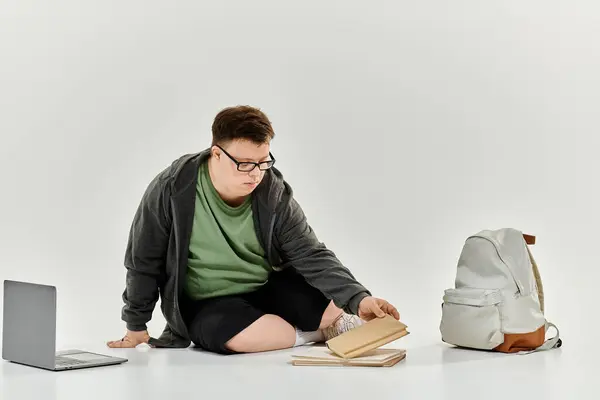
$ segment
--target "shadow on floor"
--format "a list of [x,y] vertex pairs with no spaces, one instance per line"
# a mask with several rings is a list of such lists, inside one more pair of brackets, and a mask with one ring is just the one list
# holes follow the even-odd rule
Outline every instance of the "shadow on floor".
[[407,349],[407,362],[414,366],[430,366],[448,364],[465,363],[483,361],[508,357],[506,354],[488,351],[484,351],[464,349],[453,347],[443,344],[435,344],[426,346]]

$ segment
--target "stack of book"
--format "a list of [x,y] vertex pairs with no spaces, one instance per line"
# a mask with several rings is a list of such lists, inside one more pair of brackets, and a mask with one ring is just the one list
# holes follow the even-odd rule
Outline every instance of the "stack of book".
[[344,333],[326,342],[326,346],[314,347],[303,353],[293,354],[292,365],[301,366],[316,365],[390,367],[405,359],[407,351],[403,349],[385,348],[381,347],[409,334],[405,324],[388,315],[382,318],[376,318],[358,327]]

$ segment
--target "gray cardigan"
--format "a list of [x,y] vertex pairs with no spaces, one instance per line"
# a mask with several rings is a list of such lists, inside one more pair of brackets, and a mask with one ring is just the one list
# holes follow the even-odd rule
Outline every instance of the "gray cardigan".
[[[147,187],[133,219],[125,255],[126,285],[122,298],[125,304],[122,310],[122,317],[128,329],[137,331],[146,329],[146,323],[150,320],[159,295],[161,300],[161,310],[167,322],[165,329],[159,338],[150,338],[150,345],[157,347],[188,347],[191,342],[181,315],[179,302],[186,277],[188,250],[194,212],[197,176],[200,164],[208,159],[211,152],[207,149],[199,153],[182,156],[157,175]],[[252,207],[257,236],[266,253],[268,261],[275,270],[293,267],[311,284],[346,312],[357,314],[358,304],[370,292],[356,280],[349,270],[341,264],[332,251],[319,241],[308,223],[302,210],[293,197],[293,191],[280,172],[274,167],[266,172],[263,180],[254,191]]]

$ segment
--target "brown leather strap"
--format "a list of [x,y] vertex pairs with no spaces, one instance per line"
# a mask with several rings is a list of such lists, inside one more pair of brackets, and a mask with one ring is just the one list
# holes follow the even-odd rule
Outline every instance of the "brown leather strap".
[[525,241],[528,245],[534,245],[536,241],[536,237],[532,235],[527,234],[523,234]]

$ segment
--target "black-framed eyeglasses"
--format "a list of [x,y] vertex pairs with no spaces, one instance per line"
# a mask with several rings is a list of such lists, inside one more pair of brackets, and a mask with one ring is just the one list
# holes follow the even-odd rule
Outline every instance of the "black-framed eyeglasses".
[[275,159],[270,151],[269,154],[271,160],[259,162],[249,162],[245,161],[241,162],[237,160],[219,145],[215,145],[229,157],[236,165],[238,171],[243,172],[251,172],[257,167],[262,171],[270,169],[275,163]]

